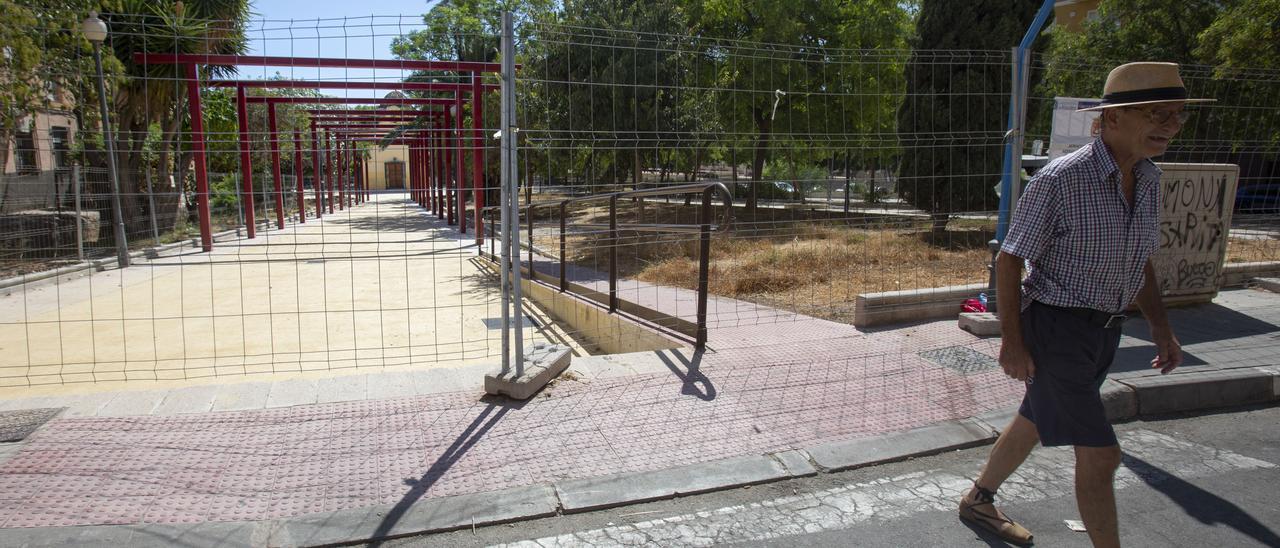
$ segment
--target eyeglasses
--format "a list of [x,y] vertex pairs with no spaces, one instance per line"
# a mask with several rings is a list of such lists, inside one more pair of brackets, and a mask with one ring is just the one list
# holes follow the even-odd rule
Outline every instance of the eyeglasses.
[[1185,125],[1191,116],[1191,112],[1185,110],[1175,111],[1162,109],[1158,110],[1149,110],[1139,107],[1126,107],[1125,110],[1135,111],[1145,114],[1148,120],[1154,125],[1160,126],[1165,124],[1175,117],[1179,125]]

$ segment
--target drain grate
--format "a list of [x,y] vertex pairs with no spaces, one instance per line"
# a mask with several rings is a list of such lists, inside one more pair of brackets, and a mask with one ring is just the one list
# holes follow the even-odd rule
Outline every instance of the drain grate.
[[965,346],[952,346],[921,352],[918,355],[934,363],[951,369],[966,375],[979,373],[998,368],[998,364],[996,360],[987,355]]
[[23,440],[46,422],[53,418],[66,408],[37,408],[35,409],[28,409],[0,412],[0,442],[14,442]]

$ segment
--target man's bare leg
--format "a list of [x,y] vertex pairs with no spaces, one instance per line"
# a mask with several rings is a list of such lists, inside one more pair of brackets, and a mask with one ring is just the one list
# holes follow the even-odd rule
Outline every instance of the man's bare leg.
[[1003,483],[1026,459],[1039,441],[1039,437],[1034,424],[1019,413],[1015,413],[1015,417],[1000,435],[995,443],[985,467],[975,483],[979,487],[995,492]]
[[1008,541],[1017,544],[1029,544],[1033,539],[1033,534],[1006,516],[995,505],[995,492],[1026,458],[1037,443],[1039,438],[1033,423],[1018,414],[1000,435],[982,472],[975,484],[962,498],[959,505],[959,514],[961,518],[978,525]]
[[1075,489],[1078,508],[1092,543],[1097,548],[1119,547],[1117,516],[1114,493],[1114,475],[1121,461],[1121,452],[1119,446],[1101,447],[1091,447],[1077,446],[1075,450],[1076,460]]

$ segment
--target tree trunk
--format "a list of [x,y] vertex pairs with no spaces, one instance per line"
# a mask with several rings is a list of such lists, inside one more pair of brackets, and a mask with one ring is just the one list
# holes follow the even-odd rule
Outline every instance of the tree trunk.
[[947,229],[947,225],[950,219],[950,215],[945,213],[934,213],[929,215],[932,223],[931,230],[932,234],[936,236],[941,236],[945,234]]
[[758,188],[763,180],[763,169],[767,159],[771,130],[772,120],[764,109],[756,109],[755,116],[758,133],[755,146],[752,170],[753,168],[751,183],[748,192],[746,207],[749,214],[754,218],[758,202]]

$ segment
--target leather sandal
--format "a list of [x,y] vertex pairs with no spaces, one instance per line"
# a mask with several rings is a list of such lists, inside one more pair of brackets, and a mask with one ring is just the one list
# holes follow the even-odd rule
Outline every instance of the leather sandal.
[[976,486],[960,499],[959,510],[959,517],[986,530],[1008,542],[1021,545],[1030,545],[1033,540],[1033,535],[1026,529],[1010,519],[994,506],[995,492]]

